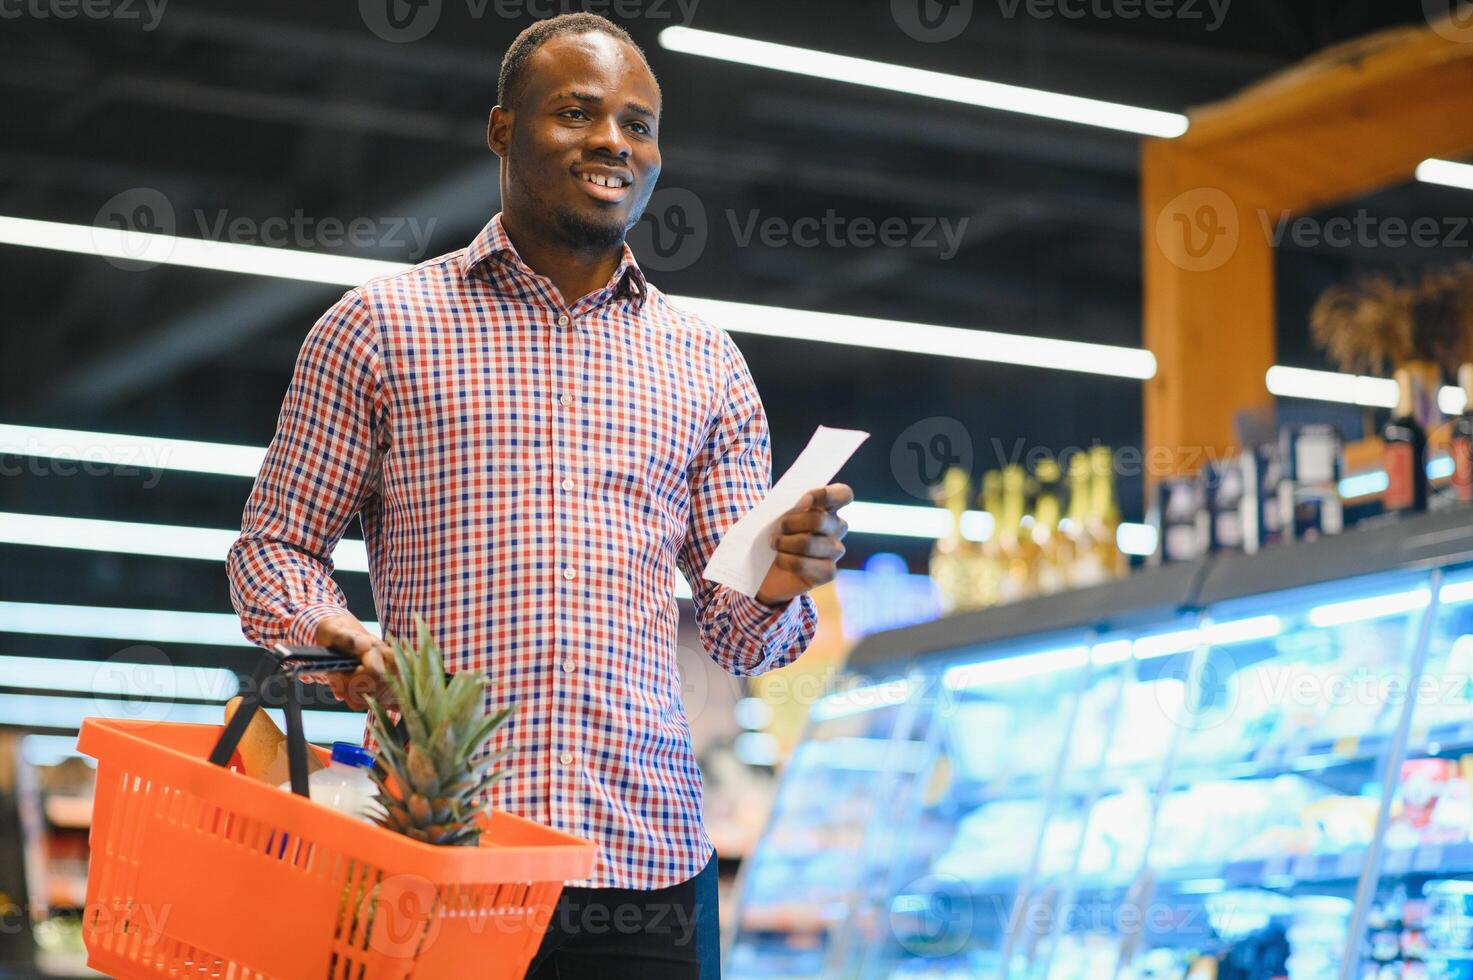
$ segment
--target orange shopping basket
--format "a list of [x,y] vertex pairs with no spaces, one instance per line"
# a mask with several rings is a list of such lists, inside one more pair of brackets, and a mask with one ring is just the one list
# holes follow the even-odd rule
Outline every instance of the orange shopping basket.
[[[501,811],[490,811],[479,847],[434,846],[422,843],[304,799],[306,762],[299,701],[290,674],[331,669],[320,658],[313,667],[267,655],[229,726],[92,718],[82,724],[78,748],[98,761],[84,930],[89,966],[116,978],[217,977],[232,980],[360,980],[522,977],[537,949],[565,881],[586,878],[593,868],[595,844]],[[240,773],[235,744],[275,678],[281,678],[296,796]]]

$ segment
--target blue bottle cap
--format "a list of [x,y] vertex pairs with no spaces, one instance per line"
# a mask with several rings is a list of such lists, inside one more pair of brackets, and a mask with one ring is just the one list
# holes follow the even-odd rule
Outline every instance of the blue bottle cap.
[[375,764],[375,755],[364,747],[356,743],[344,741],[336,741],[332,743],[331,756],[332,761],[347,765],[370,768]]

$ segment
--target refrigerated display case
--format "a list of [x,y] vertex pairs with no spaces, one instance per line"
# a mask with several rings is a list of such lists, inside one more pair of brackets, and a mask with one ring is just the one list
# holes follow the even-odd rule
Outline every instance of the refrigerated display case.
[[1125,581],[869,636],[852,651],[843,689],[815,703],[806,737],[784,772],[769,826],[743,871],[727,962],[731,977],[1226,978],[1473,977],[1473,512],[1429,514],[1249,556],[1233,555],[1149,571]]

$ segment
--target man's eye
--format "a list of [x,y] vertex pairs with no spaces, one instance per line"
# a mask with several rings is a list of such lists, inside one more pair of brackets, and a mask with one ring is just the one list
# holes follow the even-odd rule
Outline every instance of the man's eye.
[[569,117],[588,118],[586,113],[582,109],[576,108],[571,108],[563,112],[562,115]]
[[645,124],[641,122],[635,122],[630,124],[635,131],[642,135],[650,135],[650,128]]

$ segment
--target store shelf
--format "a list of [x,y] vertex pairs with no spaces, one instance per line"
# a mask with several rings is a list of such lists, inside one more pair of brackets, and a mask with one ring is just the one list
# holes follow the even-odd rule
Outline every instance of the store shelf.
[[[1422,516],[1255,555],[1214,559],[1067,596],[1054,596],[864,639],[851,666],[865,679],[908,675],[917,730],[931,751],[912,754],[930,768],[878,771],[858,785],[836,756],[784,777],[806,788],[867,786],[886,803],[845,828],[862,843],[844,856],[847,906],[824,919],[838,948],[825,951],[824,966],[847,975],[907,975],[944,966],[924,940],[958,898],[969,903],[968,936],[953,965],[960,969],[1000,963],[1008,916],[1025,890],[1031,902],[1115,909],[1132,902],[1163,902],[1174,912],[1127,943],[1110,926],[1048,924],[1008,953],[1036,967],[1035,956],[1107,956],[1126,949],[1182,972],[1193,957],[1235,942],[1213,929],[1214,896],[1275,895],[1287,935],[1315,935],[1314,956],[1359,956],[1351,900],[1414,901],[1444,878],[1473,875],[1473,642],[1466,637],[1473,610],[1473,522],[1466,511]],[[765,907],[784,898],[777,884],[800,879],[819,851],[785,847],[832,821],[822,809],[782,813],[756,850],[744,907]],[[1163,651],[1134,641],[1252,620],[1271,622],[1273,629],[1210,646]],[[1128,670],[1098,669],[1057,655],[1067,648],[1126,641]],[[1396,691],[1339,703],[1316,687],[1365,678]],[[741,915],[734,953],[761,963],[762,939],[749,928],[778,921]],[[917,919],[919,934],[908,938],[885,926],[897,914]],[[1405,696],[1428,676],[1462,686]],[[961,676],[965,698],[927,700]],[[874,761],[885,756],[877,742],[901,736],[873,726]],[[1407,602],[1441,583],[1438,604]],[[1187,725],[1177,720],[1183,703],[1199,709]],[[786,923],[817,929],[814,916]]]

